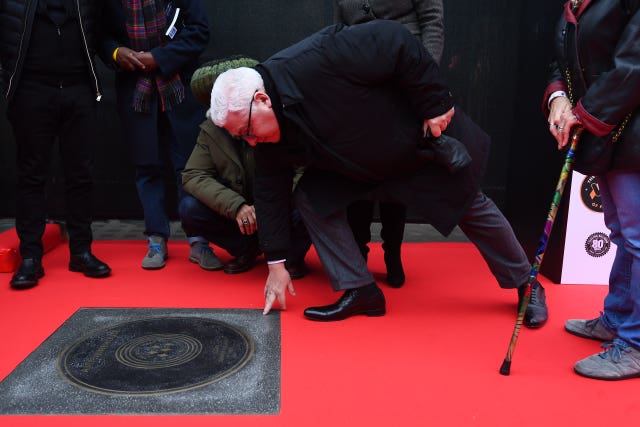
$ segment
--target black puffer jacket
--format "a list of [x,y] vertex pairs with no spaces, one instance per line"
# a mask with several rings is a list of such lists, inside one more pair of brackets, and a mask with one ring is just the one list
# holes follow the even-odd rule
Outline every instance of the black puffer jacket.
[[[27,50],[29,45],[31,32],[38,2],[34,0],[0,0],[0,79],[5,97],[10,100],[15,91],[22,74],[22,69]],[[90,65],[91,80],[96,94],[96,99],[100,100],[101,94],[100,87],[93,58],[96,52],[96,45],[98,18],[103,0],[73,0],[76,15],[79,19],[82,33],[84,37],[85,52]]]
[[557,60],[552,66],[552,77],[543,98],[543,109],[548,116],[547,100],[552,92],[559,90],[572,93],[573,100],[576,104],[574,111],[584,125],[585,130],[601,137],[614,131],[629,113],[634,113],[617,143],[611,168],[640,171],[640,45],[640,0],[585,0],[576,14],[572,12],[568,2],[558,25],[556,39],[556,50]]

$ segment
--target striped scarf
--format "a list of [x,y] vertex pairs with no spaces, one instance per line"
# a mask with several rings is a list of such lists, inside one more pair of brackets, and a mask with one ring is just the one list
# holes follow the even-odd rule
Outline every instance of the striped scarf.
[[[153,48],[163,45],[164,32],[167,26],[164,0],[122,0],[126,12],[127,20],[126,27],[131,47],[136,51],[149,51]],[[147,113],[151,111],[153,95],[156,87],[160,97],[162,111],[170,111],[174,105],[180,104],[185,98],[185,89],[179,75],[165,78],[157,74],[153,75],[145,74],[138,78],[134,95],[133,106],[134,111]]]

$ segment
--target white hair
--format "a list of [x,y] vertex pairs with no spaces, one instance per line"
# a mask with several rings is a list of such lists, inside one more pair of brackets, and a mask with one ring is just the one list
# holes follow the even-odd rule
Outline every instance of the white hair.
[[211,96],[211,107],[209,111],[209,116],[215,125],[223,127],[227,124],[227,116],[229,112],[237,112],[249,109],[251,97],[257,89],[264,89],[264,83],[259,73],[254,68],[240,67],[226,71],[218,76],[213,85]]

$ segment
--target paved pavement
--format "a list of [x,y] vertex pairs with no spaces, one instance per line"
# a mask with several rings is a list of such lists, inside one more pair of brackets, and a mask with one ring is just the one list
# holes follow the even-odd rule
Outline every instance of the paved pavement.
[[[131,240],[144,239],[143,231],[144,225],[142,220],[109,219],[109,220],[94,221],[92,226],[94,234],[94,240]],[[425,224],[406,224],[404,239],[405,242],[465,242],[469,241],[458,227],[448,237],[444,237],[429,225]],[[171,240],[182,240],[186,239],[179,222],[175,221],[171,223]],[[7,230],[14,226],[14,218],[0,218],[0,232]],[[380,223],[372,223],[372,241],[380,242]]]

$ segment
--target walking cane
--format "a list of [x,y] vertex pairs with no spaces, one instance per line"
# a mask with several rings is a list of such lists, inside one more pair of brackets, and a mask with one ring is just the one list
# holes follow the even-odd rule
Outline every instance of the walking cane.
[[516,322],[505,358],[500,368],[500,374],[509,376],[513,354],[523,321],[527,306],[530,300],[531,286],[533,282],[536,278],[546,250],[549,237],[556,218],[558,207],[561,201],[568,177],[574,162],[575,151],[578,141],[583,129],[581,126],[576,126],[572,131],[570,143],[570,147],[566,155],[565,159],[555,191],[542,235],[531,270],[526,289],[521,306],[519,310]]

